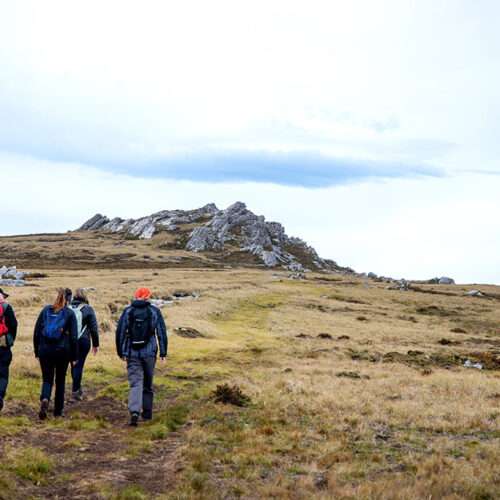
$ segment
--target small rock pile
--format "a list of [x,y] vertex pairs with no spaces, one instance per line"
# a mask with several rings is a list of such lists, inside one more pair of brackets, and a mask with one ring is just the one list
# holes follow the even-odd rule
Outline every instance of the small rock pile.
[[17,270],[16,266],[7,267],[5,265],[0,268],[0,285],[5,286],[24,286],[26,283],[25,279],[26,273]]

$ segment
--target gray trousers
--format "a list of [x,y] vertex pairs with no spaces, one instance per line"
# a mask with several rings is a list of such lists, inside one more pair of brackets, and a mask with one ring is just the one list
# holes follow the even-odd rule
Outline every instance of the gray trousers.
[[142,413],[145,418],[152,418],[153,402],[153,380],[156,357],[136,358],[131,357],[127,361],[128,380],[130,388],[128,402],[128,408],[131,413]]

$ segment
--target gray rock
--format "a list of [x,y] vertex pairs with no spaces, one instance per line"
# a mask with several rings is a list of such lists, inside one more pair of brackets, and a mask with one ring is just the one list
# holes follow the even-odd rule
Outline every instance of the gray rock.
[[446,277],[442,277],[440,278],[439,279],[438,284],[445,285],[451,285],[455,284],[455,282],[452,278]]
[[372,279],[376,279],[378,278],[377,274],[373,273],[374,272],[369,272],[367,275],[368,278]]
[[266,267],[284,266],[293,272],[305,272],[304,265],[319,270],[330,270],[339,272],[354,273],[349,269],[340,267],[333,261],[321,259],[314,249],[298,238],[286,236],[284,227],[279,222],[270,222],[248,210],[244,203],[238,201],[224,210],[219,210],[213,203],[194,210],[169,210],[161,211],[146,217],[126,220],[119,218],[110,219],[100,214],[96,215],[80,227],[82,231],[99,231],[117,233],[133,238],[150,239],[159,231],[176,231],[179,225],[196,223],[203,224],[193,229],[185,245],[187,251],[198,252],[242,251],[255,256]]
[[149,239],[160,230],[176,230],[176,224],[185,224],[192,223],[204,218],[210,217],[219,212],[218,208],[213,204],[209,204],[198,209],[185,211],[183,210],[167,210],[155,213],[150,216],[134,219],[125,220],[118,217],[110,220],[108,217],[98,214],[91,218],[78,229],[81,231],[101,231],[113,233],[122,233],[134,238]]
[[3,286],[9,286],[20,287],[25,286],[26,282],[24,280],[12,279],[0,279],[0,285]]
[[465,292],[465,295],[475,297],[483,297],[484,295],[485,294],[478,290],[471,290],[467,292]]

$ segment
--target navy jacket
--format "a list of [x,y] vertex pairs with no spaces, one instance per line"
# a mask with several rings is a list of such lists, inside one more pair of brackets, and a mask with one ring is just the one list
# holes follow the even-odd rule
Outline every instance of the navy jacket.
[[40,357],[55,355],[66,356],[71,361],[76,361],[78,358],[78,328],[75,314],[67,307],[63,308],[66,316],[65,323],[63,329],[63,334],[59,342],[55,343],[49,341],[43,336],[45,317],[45,312],[53,307],[49,305],[43,308],[36,322],[34,332],[33,340],[35,356]]
[[99,333],[97,320],[96,315],[94,309],[90,305],[85,303],[78,300],[74,300],[71,302],[71,306],[76,307],[80,306],[82,304],[86,304],[81,308],[82,318],[82,327],[86,327],[83,336],[91,336],[92,342],[92,347],[99,347]]
[[[160,357],[165,357],[167,354],[168,344],[167,329],[161,311],[147,301],[141,300],[134,300],[130,306],[126,307],[121,316],[117,326],[116,335],[116,349],[119,357],[123,358],[138,357],[136,358],[156,357],[158,353],[158,345],[159,349]],[[149,307],[152,313],[152,320],[154,332],[146,346],[139,350],[132,349],[130,339],[128,334],[129,320],[129,314],[132,307],[136,307],[140,308]]]
[[11,305],[5,302],[2,304],[0,306],[4,308],[4,312],[5,324],[8,330],[6,337],[6,341],[7,345],[6,347],[10,348],[14,343],[17,334],[18,324],[14,311]]

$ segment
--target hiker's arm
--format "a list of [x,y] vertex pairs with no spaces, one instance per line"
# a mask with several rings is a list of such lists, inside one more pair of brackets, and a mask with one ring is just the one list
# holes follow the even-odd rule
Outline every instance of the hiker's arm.
[[99,348],[99,337],[98,324],[95,311],[92,307],[88,307],[89,312],[88,315],[88,326],[90,333],[92,341],[92,348]]
[[7,326],[9,335],[11,336],[12,342],[14,342],[16,338],[18,326],[18,322],[16,318],[15,313],[12,307],[12,306],[9,305],[5,311],[5,315],[6,325]]
[[70,359],[72,361],[76,361],[78,358],[78,325],[76,317],[74,313],[70,311],[69,321],[68,328],[69,326],[70,344],[70,350],[71,348]]
[[116,350],[119,357],[121,358],[123,357],[122,346],[122,341],[124,333],[124,331],[126,327],[126,310],[124,310],[119,320],[116,331],[116,336],[115,340],[116,344]]
[[160,353],[160,357],[162,358],[166,357],[168,349],[168,341],[167,330],[165,322],[162,314],[160,310],[158,310],[157,328],[156,332],[159,344]]
[[39,315],[35,325],[33,337],[33,341],[35,357],[38,358],[39,356],[39,349],[40,337],[41,331],[43,327],[43,318],[44,310],[42,310]]

